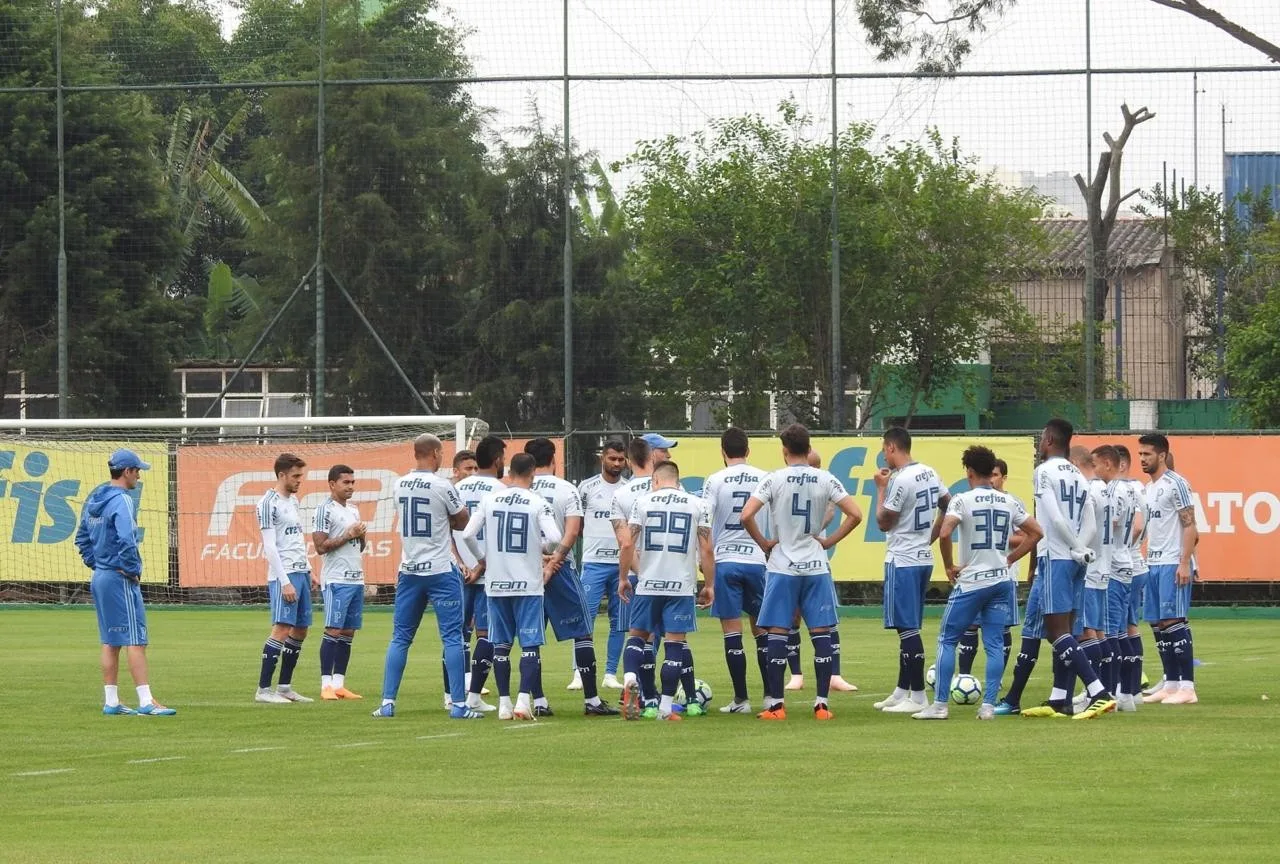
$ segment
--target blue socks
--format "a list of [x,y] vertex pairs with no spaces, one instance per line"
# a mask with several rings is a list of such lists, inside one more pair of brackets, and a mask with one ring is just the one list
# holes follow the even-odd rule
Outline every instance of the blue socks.
[[961,637],[956,648],[957,663],[959,674],[971,674],[976,655],[979,642],[979,632],[975,630],[968,630]]
[[786,657],[791,675],[798,675],[802,674],[801,667],[801,658],[800,654],[801,642],[800,632],[798,628],[792,628],[786,635],[787,657]]
[[495,653],[493,644],[486,637],[478,637],[473,654],[470,692],[477,695],[481,694],[490,672],[494,665]]
[[1179,681],[1180,669],[1173,653],[1171,641],[1167,635],[1167,631],[1153,628],[1157,651],[1161,660],[1163,675],[1166,681]]
[[[1081,650],[1074,637],[1069,634],[1065,634],[1054,641],[1053,645],[1056,657],[1060,658],[1062,666],[1066,669],[1067,693],[1070,698],[1071,675],[1077,676],[1084,682],[1088,696],[1094,698],[1098,697],[1109,698],[1110,694],[1099,679],[1085,652]],[[1057,675],[1055,670],[1055,689],[1057,685]]]
[[841,646],[838,626],[833,626],[829,631],[832,657],[831,668],[831,676],[841,676]]
[[[900,660],[899,687],[917,693],[925,691],[925,658],[924,645],[920,630],[898,630],[900,642]],[[905,667],[905,679],[902,675]]]
[[1191,630],[1187,622],[1183,621],[1172,625],[1165,630],[1165,635],[1170,647],[1173,659],[1172,663],[1177,670],[1177,680],[1184,681],[1194,681],[1194,656]]
[[574,647],[575,666],[580,676],[583,688],[584,698],[588,700],[598,698],[597,675],[597,662],[592,637],[575,639]]
[[280,686],[289,686],[300,655],[302,642],[286,636],[283,643],[283,648],[280,654],[281,661],[279,682]]
[[1141,693],[1141,684],[1143,660],[1143,644],[1140,634],[1126,637],[1130,662],[1125,688],[1126,692],[1135,696]]
[[273,639],[268,639],[265,644],[261,655],[262,663],[259,682],[259,689],[270,689],[277,664],[283,649],[283,643]]
[[520,692],[533,694],[542,692],[541,681],[540,649],[536,646],[528,649],[522,648],[520,660]]
[[334,659],[333,674],[345,675],[347,671],[352,649],[353,636],[343,635],[336,636],[336,643],[334,651]]
[[[677,688],[680,684],[684,667],[684,659],[686,647],[684,643],[672,641],[664,641],[664,660],[661,672],[661,696],[666,697],[674,697]],[[686,698],[690,698],[691,693],[686,693]]]
[[743,642],[743,636],[741,632],[727,633],[723,634],[725,657],[734,692],[735,701],[741,702],[748,699],[746,679],[747,664]]
[[630,637],[626,639],[622,660],[624,675],[635,675],[638,681],[643,659],[645,645],[644,640],[638,637]]
[[768,654],[769,636],[768,632],[763,632],[753,638],[755,639],[757,660],[762,682],[762,692],[767,695],[769,691],[769,658]]
[[692,652],[687,642],[682,642],[678,644],[684,645],[683,650],[681,682],[685,692],[686,699],[690,699],[696,690],[696,677],[694,673],[694,662]]
[[833,651],[830,632],[810,633],[814,652],[814,668],[817,679],[816,686],[816,697],[824,701],[829,697],[830,683],[833,672]]
[[638,678],[643,698],[648,702],[657,701],[658,695],[656,676],[656,652],[653,642],[648,642],[643,645],[642,661]]
[[1041,642],[1040,638],[1035,638],[1024,635],[1021,639],[1020,651],[1016,658],[1013,678],[1011,685],[1004,698],[1005,702],[1018,707],[1025,688],[1037,663]]
[[337,636],[323,635],[319,652],[320,671],[323,676],[330,676],[334,673],[337,641]]
[[500,697],[510,698],[510,686],[511,670],[510,659],[511,645],[507,644],[494,645],[493,675],[495,683]]
[[769,633],[768,638],[767,654],[768,660],[768,671],[766,695],[771,702],[782,702],[784,690],[784,676],[788,667],[788,634],[779,634]]

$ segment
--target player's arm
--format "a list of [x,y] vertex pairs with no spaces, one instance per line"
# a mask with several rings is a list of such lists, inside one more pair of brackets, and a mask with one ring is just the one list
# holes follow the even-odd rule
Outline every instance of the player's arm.
[[740,521],[747,533],[767,557],[778,542],[765,537],[756,520],[757,516],[765,504],[771,500],[773,483],[772,477],[766,477],[747,500],[740,515]]
[[904,483],[894,483],[890,469],[884,468],[874,474],[873,479],[878,492],[877,496],[876,515],[877,527],[882,531],[888,531],[896,525],[900,517],[906,492]]
[[135,580],[141,577],[142,563],[138,547],[136,524],[133,516],[131,502],[127,496],[117,496],[112,518],[120,545],[121,571],[123,575]]
[[935,519],[931,537],[930,543],[937,542],[944,567],[949,569],[952,565],[947,562],[954,562],[952,535],[952,531],[942,532],[942,522],[949,509],[952,497],[948,491],[943,489],[939,498],[938,509],[939,518]]
[[641,525],[624,522],[625,531],[619,530],[619,575],[618,590],[620,598],[625,602],[630,602],[633,590],[629,577],[630,572],[635,569],[635,562],[636,540],[641,530]]
[[818,542],[824,550],[832,548],[851,533],[862,521],[863,515],[852,495],[846,494],[835,503],[844,515],[844,519],[834,533],[824,538],[820,538]]
[[1198,528],[1195,519],[1194,506],[1187,506],[1177,511],[1180,524],[1181,536],[1181,549],[1179,562],[1176,572],[1176,580],[1178,585],[1187,585],[1191,580],[1191,559],[1199,540]]
[[[1018,526],[1025,539],[1016,546],[1011,546],[1007,560],[1010,567],[1031,551],[1044,536],[1043,530],[1037,521],[1031,516],[1027,516]],[[1034,577],[1034,566],[1031,571]]]
[[960,523],[960,516],[955,513],[948,512],[939,515],[935,522],[934,529],[943,537],[948,538],[945,546],[940,543],[940,550],[946,576],[949,582],[954,584],[960,569],[955,565],[952,546],[949,539]]
[[476,539],[485,522],[486,508],[485,503],[481,502],[474,512],[469,514],[466,522],[455,536],[455,541],[461,541],[470,555],[477,563],[472,574],[472,582],[484,570],[486,562],[483,549]]
[[703,576],[703,586],[699,593],[697,603],[698,608],[706,609],[711,607],[714,599],[715,565],[711,529],[709,525],[699,525],[697,531],[698,535],[700,568]]
[[565,528],[561,539],[551,555],[550,568],[553,572],[558,569],[569,556],[581,534],[583,523],[583,515],[568,515],[565,520]]

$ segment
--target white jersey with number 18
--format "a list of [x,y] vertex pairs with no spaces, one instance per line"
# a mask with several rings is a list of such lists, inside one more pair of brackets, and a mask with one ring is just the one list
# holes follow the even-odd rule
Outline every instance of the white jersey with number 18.
[[480,503],[478,511],[472,514],[463,533],[463,539],[474,538],[484,531],[483,549],[486,565],[486,594],[491,597],[514,596],[534,596],[543,594],[542,562],[542,542],[558,543],[562,536],[555,522],[551,507],[542,497],[525,489],[509,488],[487,495]]

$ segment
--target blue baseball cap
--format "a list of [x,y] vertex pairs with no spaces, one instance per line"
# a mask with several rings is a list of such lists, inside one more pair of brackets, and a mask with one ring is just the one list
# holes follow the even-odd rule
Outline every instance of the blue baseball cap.
[[151,466],[140,458],[136,453],[131,450],[122,448],[117,450],[112,453],[109,459],[108,464],[109,469],[116,470],[135,468],[143,470],[150,470]]
[[678,446],[678,442],[667,438],[660,434],[651,432],[643,435],[642,438],[652,449],[670,449]]

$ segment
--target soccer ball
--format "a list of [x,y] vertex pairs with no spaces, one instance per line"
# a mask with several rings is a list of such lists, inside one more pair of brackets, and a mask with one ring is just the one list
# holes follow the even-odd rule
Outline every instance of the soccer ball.
[[934,691],[936,679],[936,665],[931,665],[927,670],[925,678],[926,684],[929,690]]
[[[713,693],[709,684],[705,681],[701,679],[696,679],[695,682],[694,698],[699,706],[705,708],[711,701],[713,697]],[[682,685],[678,687],[674,698],[677,703],[684,704],[688,704],[688,700]]]
[[951,691],[951,701],[956,704],[965,705],[975,704],[980,701],[982,694],[982,684],[975,676],[967,674],[957,675],[953,680]]

